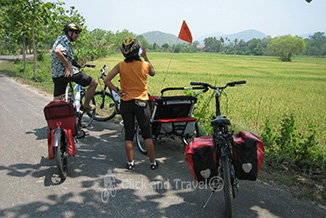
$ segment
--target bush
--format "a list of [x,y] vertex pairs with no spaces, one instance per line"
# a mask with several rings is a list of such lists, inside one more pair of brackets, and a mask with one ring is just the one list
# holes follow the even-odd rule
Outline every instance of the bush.
[[264,143],[267,157],[271,159],[275,159],[278,161],[289,162],[293,164],[302,169],[319,170],[325,170],[325,148],[318,146],[318,142],[316,140],[316,133],[315,126],[311,125],[310,124],[309,129],[310,135],[306,137],[302,134],[296,132],[295,119],[294,114],[285,115],[281,122],[281,126],[280,133],[273,133],[272,128],[267,120],[265,123],[264,132],[262,135],[262,139]]

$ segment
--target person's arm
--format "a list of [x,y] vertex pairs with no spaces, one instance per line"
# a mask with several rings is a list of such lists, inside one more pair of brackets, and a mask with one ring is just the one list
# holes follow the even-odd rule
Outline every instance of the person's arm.
[[146,54],[146,49],[142,47],[143,51],[141,55],[143,57],[145,61],[149,63],[149,74],[150,76],[154,76],[155,74],[155,70],[151,63],[150,62]]
[[55,49],[54,51],[59,60],[63,63],[65,67],[65,71],[64,75],[65,77],[69,77],[73,75],[72,67],[69,63],[65,56],[63,54],[59,49]]
[[116,92],[117,92],[117,94],[121,97],[125,95],[124,91],[119,89],[119,88],[112,83],[112,79],[119,73],[119,64],[117,64],[106,76],[104,79],[104,83],[111,89]]

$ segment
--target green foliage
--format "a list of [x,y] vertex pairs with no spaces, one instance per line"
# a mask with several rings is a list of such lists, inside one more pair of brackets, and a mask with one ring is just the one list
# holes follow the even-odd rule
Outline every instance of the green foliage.
[[[197,122],[200,124],[201,132],[202,136],[205,133],[211,134],[213,131],[211,125],[211,121],[214,117],[214,111],[213,111],[207,107],[210,103],[212,99],[213,95],[209,96],[208,98],[203,95],[198,95],[197,98],[197,102],[196,102],[193,114],[194,117],[197,118]],[[184,93],[188,96],[194,96],[195,94],[196,93],[192,90],[185,90]]]
[[207,37],[209,38],[205,38],[204,42],[205,46],[205,51],[208,52],[221,52],[223,48],[223,45],[221,41],[216,39],[216,37]]
[[313,35],[308,37],[310,38],[308,39],[306,39],[306,47],[307,47],[305,55],[315,56],[319,56],[323,57],[326,56],[326,37],[324,33],[322,32],[317,32]]
[[301,54],[305,51],[306,47],[305,46],[305,42],[302,38],[296,37],[294,37],[290,35],[284,35],[286,36],[277,37],[272,40],[271,41],[268,45],[269,49],[273,52],[274,55],[279,56],[282,61],[286,62],[290,62],[293,55],[300,54]]
[[296,165],[301,168],[316,170],[317,169],[321,170],[325,170],[326,164],[325,162],[326,158],[325,152],[325,148],[319,147],[316,138],[316,133],[315,126],[309,124],[309,133],[311,134],[305,137],[302,133],[297,133],[297,129],[295,123],[295,118],[293,114],[285,115],[281,123],[281,128],[279,133],[273,133],[272,128],[269,122],[267,120],[265,123],[264,131],[262,135],[262,139],[264,143],[265,147],[266,154],[269,158],[282,160],[290,162]]

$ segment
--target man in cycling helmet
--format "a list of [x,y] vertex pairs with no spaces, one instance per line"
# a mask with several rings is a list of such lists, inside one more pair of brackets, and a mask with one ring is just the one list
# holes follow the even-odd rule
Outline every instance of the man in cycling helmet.
[[[152,137],[152,133],[150,121],[150,114],[148,102],[149,97],[147,90],[147,79],[148,75],[153,76],[155,75],[155,70],[147,57],[145,48],[141,48],[140,43],[137,38],[127,38],[122,42],[121,51],[125,58],[122,62],[118,63],[108,74],[104,80],[105,84],[118,93],[121,98],[121,114],[123,119],[125,131],[125,148],[127,156],[127,170],[133,170],[135,165],[133,158],[133,144],[135,117],[136,117],[139,123],[147,152],[150,162],[150,168],[154,171],[157,167],[159,162],[155,161],[154,148]],[[120,89],[112,83],[112,79],[119,74],[121,89]],[[142,51],[141,55],[145,61],[140,60],[139,52],[140,48]]]
[[77,40],[82,30],[82,29],[77,23],[71,22],[65,25],[63,30],[65,34],[58,36],[52,47],[52,61],[51,65],[52,73],[52,77],[54,84],[54,100],[58,100],[63,99],[68,81],[72,81],[78,83],[84,87],[89,86],[85,95],[85,101],[82,106],[82,110],[91,110],[95,108],[95,105],[90,105],[90,101],[94,94],[98,84],[97,80],[83,73],[78,70],[78,65],[73,59],[73,53],[71,43]]

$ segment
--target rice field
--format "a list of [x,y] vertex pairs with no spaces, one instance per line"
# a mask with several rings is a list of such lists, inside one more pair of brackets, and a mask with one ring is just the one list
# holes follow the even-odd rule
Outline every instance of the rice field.
[[[276,129],[280,127],[280,122],[284,117],[284,115],[294,114],[298,132],[304,134],[308,134],[310,124],[314,125],[317,132],[317,139],[322,146],[326,146],[326,139],[325,135],[326,123],[326,58],[296,57],[289,63],[281,62],[277,57],[238,56],[224,55],[206,53],[184,54],[152,53],[147,54],[156,71],[156,76],[149,78],[148,85],[149,93],[153,95],[159,95],[162,87],[176,87],[190,86],[190,82],[204,82],[216,85],[223,85],[228,82],[239,80],[246,80],[247,84],[241,87],[227,88],[227,94],[229,103],[227,112],[225,106],[222,106],[222,114],[228,112],[228,116],[234,126],[235,130],[248,130],[261,135],[266,119],[269,119],[272,126]],[[117,54],[107,58],[94,61],[97,66],[95,71],[93,69],[91,75],[97,78],[99,74],[99,69],[105,64],[112,68],[119,62],[123,60],[122,55]],[[214,110],[214,100],[207,109],[211,114]],[[208,98],[211,92],[207,92],[204,98]]]

